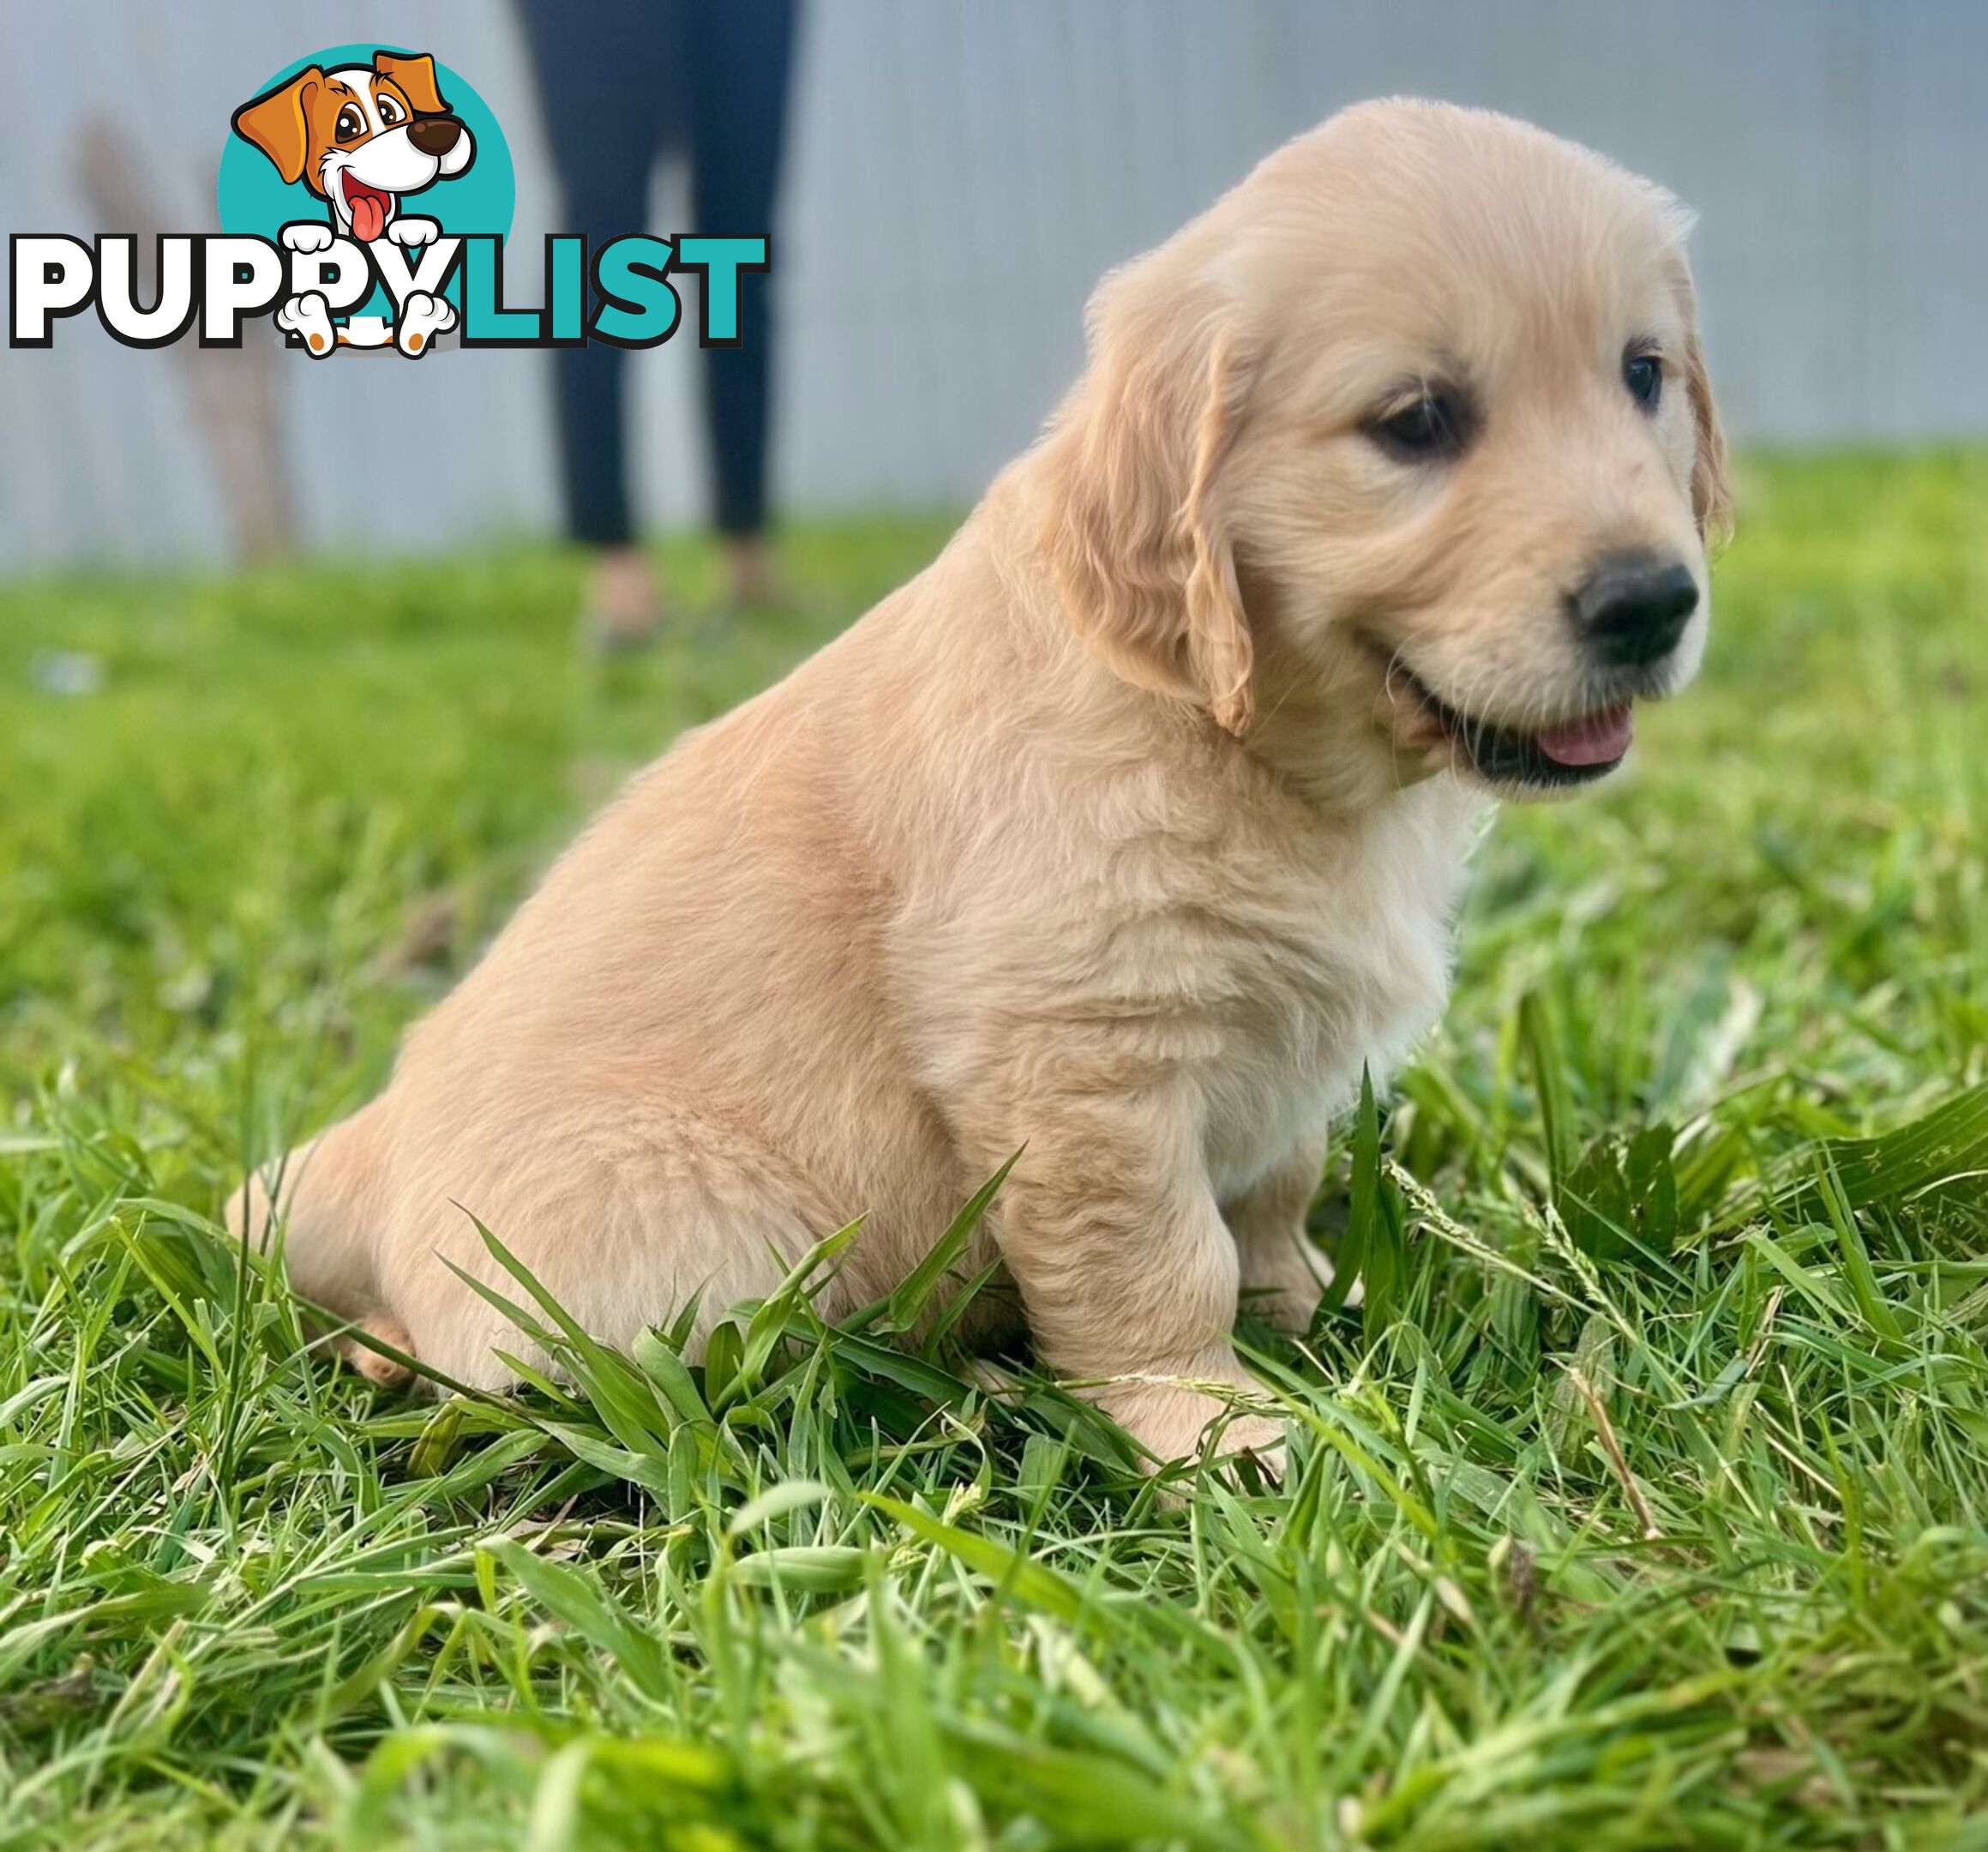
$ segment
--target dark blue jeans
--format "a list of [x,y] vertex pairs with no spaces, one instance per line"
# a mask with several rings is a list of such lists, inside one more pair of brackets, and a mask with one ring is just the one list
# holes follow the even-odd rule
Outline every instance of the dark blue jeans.
[[[692,172],[694,232],[713,236],[751,236],[770,232],[782,153],[795,34],[796,0],[520,0],[550,145],[564,195],[566,214],[556,229],[586,233],[592,250],[609,238],[645,230],[652,171],[665,149],[687,153]],[[704,412],[716,491],[716,525],[725,535],[750,536],[764,527],[772,356],[771,277],[755,274],[741,278],[741,345],[703,352]],[[570,530],[575,539],[598,545],[624,544],[634,537],[628,484],[624,351],[603,342],[554,353],[559,437]]]

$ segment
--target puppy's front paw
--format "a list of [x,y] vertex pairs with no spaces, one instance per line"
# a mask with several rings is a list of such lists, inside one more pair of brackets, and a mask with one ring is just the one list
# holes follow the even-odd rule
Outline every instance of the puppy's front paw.
[[1193,1458],[1207,1443],[1213,1446],[1216,1457],[1227,1458],[1249,1453],[1271,1478],[1282,1478],[1284,1456],[1283,1424],[1265,1416],[1234,1410],[1225,1398],[1181,1381],[1156,1379],[1120,1380],[1092,1392],[1096,1399],[1153,1458],[1154,1467]]
[[1222,1431],[1215,1447],[1216,1457],[1233,1464],[1245,1458],[1252,1461],[1264,1479],[1281,1485],[1286,1475],[1287,1442],[1284,1423],[1273,1418],[1247,1414],[1235,1416]]
[[1294,1273],[1289,1278],[1244,1284],[1240,1305],[1277,1331],[1300,1335],[1308,1332],[1323,1295],[1321,1286],[1308,1272],[1300,1277]]
[[409,1356],[414,1354],[413,1342],[404,1324],[390,1314],[381,1313],[355,1326],[355,1333],[342,1339],[339,1347],[346,1362],[358,1374],[379,1387],[400,1388],[414,1381],[413,1373],[407,1366],[373,1348],[364,1340],[369,1337]]
[[327,224],[316,221],[299,221],[283,225],[279,233],[280,241],[288,250],[306,254],[318,252],[328,248],[333,240],[333,228]]
[[406,247],[417,247],[433,241],[440,233],[440,225],[437,220],[419,217],[402,217],[395,219],[387,229],[386,236],[395,243]]
[[313,356],[321,359],[328,356],[335,346],[335,336],[329,314],[327,300],[321,293],[313,292],[291,297],[278,308],[274,318],[277,327],[298,336]]

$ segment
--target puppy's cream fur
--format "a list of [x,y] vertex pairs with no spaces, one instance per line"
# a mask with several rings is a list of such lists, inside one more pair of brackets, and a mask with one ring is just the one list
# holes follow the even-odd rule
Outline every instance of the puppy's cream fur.
[[[1700,356],[1675,203],[1599,157],[1504,117],[1399,101],[1356,108],[1287,146],[1175,238],[1106,280],[1092,305],[1090,365],[1037,447],[1008,469],[937,562],[776,688],[676,744],[585,833],[459,989],[411,1034],[385,1094],[285,1162],[288,1267],[298,1290],[470,1383],[500,1385],[520,1336],[442,1264],[498,1278],[464,1210],[489,1224],[599,1338],[624,1344],[700,1290],[703,1329],[834,1226],[868,1218],[828,1295],[830,1314],[880,1297],[917,1260],[966,1194],[1024,1145],[968,1264],[1001,1260],[1010,1290],[979,1302],[981,1339],[1025,1322],[1048,1365],[1090,1388],[1160,1458],[1187,1454],[1222,1404],[1193,1385],[1246,1383],[1229,1340],[1240,1291],[1301,1325],[1319,1290],[1301,1226],[1333,1114],[1431,1025],[1445,997],[1453,903],[1486,802],[1396,674],[1404,667],[1456,708],[1513,727],[1571,719],[1605,698],[1563,610],[1588,562],[1615,547],[1667,549],[1703,580],[1703,534],[1723,517],[1722,451]],[[1483,426],[1464,456],[1432,467],[1388,456],[1363,429],[1390,388],[1440,369],[1469,378]],[[1624,392],[1625,344],[1661,351],[1667,389],[1653,415]],[[1687,678],[1703,647],[1703,604],[1677,654],[1638,693],[1662,693]],[[1274,1446],[1268,1422],[1232,1423],[1229,1445]]]

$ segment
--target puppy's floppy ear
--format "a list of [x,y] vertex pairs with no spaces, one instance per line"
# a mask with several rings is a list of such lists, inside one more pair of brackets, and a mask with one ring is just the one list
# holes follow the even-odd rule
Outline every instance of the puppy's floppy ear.
[[1231,734],[1244,735],[1253,719],[1253,652],[1224,521],[1220,475],[1255,372],[1254,358],[1240,329],[1238,305],[1211,286],[1177,294],[1149,272],[1150,260],[1106,279],[1090,308],[1091,364],[1044,447],[1052,508],[1043,538],[1045,556],[1072,621],[1094,652],[1126,681],[1202,706]]
[[440,114],[447,113],[447,106],[439,94],[433,57],[425,54],[405,57],[376,51],[373,62],[375,75],[392,79],[405,93],[417,113]]
[[303,176],[309,146],[309,130],[305,111],[306,102],[323,81],[323,69],[314,64],[275,88],[237,108],[231,119],[234,130],[264,153],[288,183],[293,183]]
[[1728,538],[1733,528],[1733,508],[1727,469],[1727,448],[1703,352],[1694,283],[1688,266],[1680,254],[1677,261],[1675,283],[1686,329],[1682,371],[1695,425],[1696,441],[1691,488],[1693,509],[1701,535],[1709,544]]

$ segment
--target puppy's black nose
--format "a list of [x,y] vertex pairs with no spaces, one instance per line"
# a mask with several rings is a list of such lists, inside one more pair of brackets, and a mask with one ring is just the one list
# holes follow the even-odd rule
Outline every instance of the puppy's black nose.
[[409,127],[409,140],[422,153],[438,158],[448,153],[455,145],[464,127],[457,118],[447,116],[417,117]]
[[1643,666],[1658,660],[1675,648],[1700,598],[1695,578],[1685,563],[1638,550],[1611,556],[1601,561],[1570,599],[1571,611],[1588,647],[1596,659],[1610,666]]

